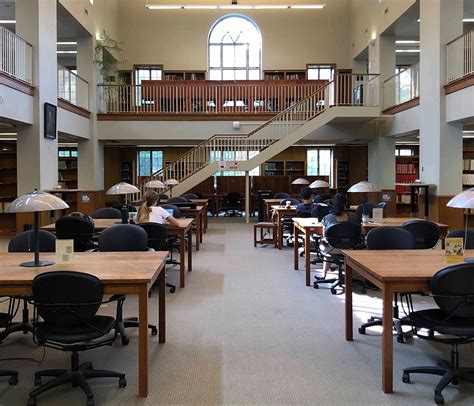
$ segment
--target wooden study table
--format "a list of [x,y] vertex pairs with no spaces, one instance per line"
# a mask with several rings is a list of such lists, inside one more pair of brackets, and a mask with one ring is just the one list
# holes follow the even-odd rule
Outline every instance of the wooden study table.
[[208,224],[208,213],[209,203],[209,199],[191,199],[191,202],[196,204],[199,206],[204,206],[203,211],[203,221],[204,219],[203,225],[204,223],[203,232],[205,233],[207,232]]
[[276,199],[270,198],[272,199],[263,199],[264,207],[264,221],[270,221],[271,217],[271,209],[273,205],[279,205],[282,199]]
[[[185,255],[186,247],[185,240],[186,234],[188,237],[188,245],[187,249],[188,257],[188,271],[192,271],[192,224],[194,220],[189,218],[175,219],[181,224],[178,226],[174,226],[170,224],[167,224],[168,230],[168,235],[174,236],[178,236],[180,240],[180,287],[185,288]],[[121,221],[116,219],[94,219],[95,231],[102,231],[117,224],[121,224]],[[55,232],[55,223],[53,223],[40,228]]]
[[[431,278],[439,270],[447,266],[444,250],[428,250],[351,250],[343,251],[345,259],[345,337],[347,341],[353,341],[352,277],[355,272],[367,279],[382,290],[383,310],[382,357],[382,390],[386,393],[393,393],[393,317],[392,302],[394,293],[429,291]],[[466,256],[474,256],[474,250],[466,250]]]
[[[310,237],[315,234],[322,235],[323,231],[323,225],[318,222],[316,218],[293,218],[294,230],[294,238],[295,242],[294,249],[294,269],[297,270],[299,269],[298,237],[301,232],[304,236],[305,242],[305,256],[306,286],[311,286],[310,273]],[[388,226],[399,227],[406,222],[419,219],[405,218],[385,218],[377,222],[372,222],[361,224],[362,231],[362,235],[366,235],[371,229],[383,226]],[[449,226],[441,223],[436,223],[440,227],[442,244],[444,247],[444,240],[448,232]]]
[[[32,282],[35,276],[41,273],[57,270],[68,270],[88,273],[97,277],[104,283],[104,293],[108,295],[119,294],[131,295],[136,294],[139,298],[139,309],[138,366],[139,384],[138,395],[145,398],[148,394],[148,290],[157,279],[159,283],[159,300],[158,319],[159,342],[164,343],[166,339],[165,321],[165,288],[166,284],[164,266],[168,252],[148,252],[144,253],[128,252],[88,252],[86,253],[74,253],[73,262],[67,265],[56,264],[45,267],[36,268],[20,267],[20,263],[32,260],[33,253],[0,253],[0,296],[26,296],[32,294]],[[55,253],[41,253],[41,259],[55,261]]]
[[275,221],[277,225],[278,241],[277,239],[278,245],[277,243],[279,251],[283,245],[283,227],[282,220],[284,216],[296,216],[296,206],[292,206],[288,207],[283,205],[274,205],[270,207],[273,209],[273,214],[275,217]]
[[190,218],[194,218],[196,226],[196,251],[199,251],[200,247],[200,242],[201,244],[203,240],[204,216],[204,206],[196,206],[196,208],[185,208],[187,207],[180,208],[181,214],[185,217]]

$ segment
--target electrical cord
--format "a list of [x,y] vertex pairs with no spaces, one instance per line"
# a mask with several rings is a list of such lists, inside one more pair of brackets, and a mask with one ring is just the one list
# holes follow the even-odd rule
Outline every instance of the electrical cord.
[[18,357],[4,358],[0,358],[0,362],[7,361],[28,361],[40,364],[44,361],[45,358],[46,348],[45,346],[42,346],[43,350],[43,353],[41,359],[36,359],[29,357]]

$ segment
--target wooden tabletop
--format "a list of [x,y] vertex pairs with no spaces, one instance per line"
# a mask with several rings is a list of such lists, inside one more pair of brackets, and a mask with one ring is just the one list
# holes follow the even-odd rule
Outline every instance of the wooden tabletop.
[[[438,270],[453,264],[446,264],[445,250],[437,249],[429,249],[425,250],[341,250],[348,261],[354,262],[375,278],[383,282],[392,281],[401,281],[405,282],[416,281],[423,281],[431,278]],[[465,250],[465,256],[470,257],[474,256],[474,250]]]
[[199,205],[194,208],[187,208],[189,207],[180,208],[180,211],[183,213],[188,213],[193,212],[191,213],[200,212],[202,209],[203,211],[204,206],[200,205]]
[[[118,224],[122,224],[120,219],[93,219],[96,230],[103,230]],[[177,230],[182,228],[186,229],[191,225],[194,219],[190,218],[180,218],[175,220],[179,221],[179,226],[175,226],[170,224],[166,224],[170,230]],[[41,227],[43,229],[53,231],[55,230],[55,222]]]
[[[389,218],[384,218],[375,222],[374,222],[369,219],[369,222],[361,225],[366,228],[385,226],[390,226],[399,227],[405,223],[409,221],[416,220],[423,220],[419,218],[403,217],[391,217]],[[448,225],[441,223],[435,223],[441,228],[449,228],[449,225]]]
[[275,210],[296,210],[296,206],[294,205],[288,207],[284,205],[272,205],[271,208]]
[[[23,285],[32,281],[34,277],[41,273],[57,270],[78,271],[94,275],[104,283],[111,284],[134,283],[150,283],[153,278],[166,259],[168,252],[158,251],[154,252],[90,252],[74,253],[73,262],[65,265],[54,264],[50,266],[34,268],[23,267],[18,264],[33,260],[33,253],[0,253],[0,286],[7,285]],[[40,253],[40,260],[56,261],[56,253]]]

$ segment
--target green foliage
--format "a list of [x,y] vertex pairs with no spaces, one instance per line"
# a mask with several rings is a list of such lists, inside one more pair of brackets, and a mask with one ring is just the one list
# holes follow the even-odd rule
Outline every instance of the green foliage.
[[97,41],[95,49],[95,62],[98,66],[100,75],[103,83],[118,83],[118,66],[126,61],[119,60],[118,56],[122,50],[122,43],[111,38],[107,34],[105,29],[100,35]]

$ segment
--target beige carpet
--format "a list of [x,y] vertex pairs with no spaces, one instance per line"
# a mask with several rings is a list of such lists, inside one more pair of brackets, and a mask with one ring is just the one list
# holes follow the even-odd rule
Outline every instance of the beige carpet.
[[[131,341],[126,348],[118,343],[111,347],[94,350],[81,355],[81,360],[92,360],[97,368],[113,369],[127,373],[128,387],[120,390],[115,380],[97,380],[91,384],[98,405],[155,405],[159,404],[206,405],[222,404],[313,405],[433,405],[433,388],[438,378],[418,375],[409,386],[401,382],[402,367],[425,364],[430,365],[439,358],[449,356],[449,349],[418,340],[408,344],[395,344],[394,394],[386,395],[381,392],[381,341],[378,335],[361,336],[355,331],[355,342],[344,342],[343,296],[334,296],[326,289],[315,290],[304,285],[304,271],[293,272],[293,257],[290,248],[279,251],[271,247],[253,248],[251,225],[245,225],[242,220],[212,219],[200,252],[194,254],[194,271],[187,275],[187,287],[167,296],[167,343],[160,345],[155,337],[149,337],[150,365],[149,398],[137,398],[137,346],[136,331],[130,329]],[[20,383],[16,388],[0,383],[0,405],[24,405],[33,383],[33,372],[38,369],[68,367],[68,354],[48,349],[42,365],[26,361],[0,362],[0,368],[14,368],[20,371]],[[41,357],[43,349],[34,347],[30,337],[17,334],[8,338],[0,347],[0,357]],[[85,397],[79,389],[64,386],[38,398],[38,405],[84,405]],[[355,295],[356,326],[369,315],[380,312],[380,299],[371,291],[366,295]],[[444,391],[447,405],[474,405],[474,385],[462,384],[458,388],[452,387]],[[136,298],[128,297],[126,305],[126,315],[136,315]],[[463,348],[462,363],[474,365],[472,349]],[[156,319],[157,293],[150,300],[150,316]],[[177,282],[178,272],[170,272],[169,282]],[[0,241],[0,249],[5,250],[5,241]],[[103,312],[112,313],[113,308],[105,308]]]

